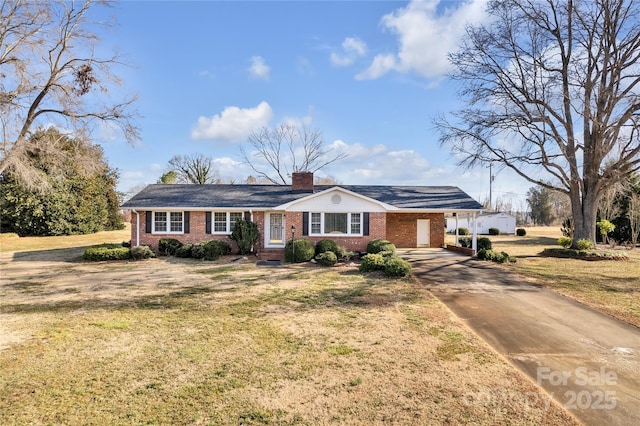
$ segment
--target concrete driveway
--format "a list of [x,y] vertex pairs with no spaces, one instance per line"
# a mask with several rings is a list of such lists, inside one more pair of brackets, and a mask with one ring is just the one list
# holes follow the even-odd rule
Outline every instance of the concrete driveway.
[[433,294],[447,306],[472,329],[510,362],[528,375],[582,422],[587,425],[640,425],[640,329],[593,310],[496,265],[437,249],[402,250],[399,254],[411,263],[416,276],[430,288]]

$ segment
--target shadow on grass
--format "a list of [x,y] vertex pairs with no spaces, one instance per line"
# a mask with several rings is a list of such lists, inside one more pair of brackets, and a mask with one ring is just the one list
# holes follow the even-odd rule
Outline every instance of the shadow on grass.
[[539,237],[524,237],[512,240],[498,241],[495,243],[498,244],[503,243],[507,245],[520,246],[557,246],[557,239],[555,238],[541,236]]
[[[269,270],[264,270],[264,279],[260,282],[260,277],[243,278],[236,281],[212,282],[172,288],[165,283],[160,283],[146,294],[101,297],[91,295],[89,291],[74,291],[72,295],[69,290],[61,289],[52,294],[49,290],[40,294],[41,286],[23,280],[9,285],[14,291],[31,293],[24,302],[0,303],[0,313],[62,313],[75,311],[132,309],[153,310],[189,310],[212,309],[221,310],[231,315],[250,315],[257,314],[270,306],[275,306],[287,310],[308,310],[325,308],[367,306],[392,306],[399,302],[413,301],[420,297],[418,292],[411,284],[377,276],[363,277],[356,271],[338,271],[335,282],[319,283],[311,277],[308,285],[304,284],[291,288],[280,288],[267,278],[272,274]],[[202,265],[204,263],[184,259],[166,258],[169,263]],[[123,288],[132,288],[135,284],[110,283],[109,287],[121,292]],[[230,275],[225,265],[220,265],[219,271]],[[56,300],[38,299],[40,295],[47,298],[54,295]],[[260,285],[268,285],[269,288],[259,289]],[[206,295],[217,295],[221,297],[208,298]],[[204,273],[218,272],[215,268]],[[252,294],[247,293],[248,288],[252,288]],[[218,279],[221,275],[215,274]],[[354,283],[354,277],[358,278]]]
[[12,261],[29,262],[27,261],[42,262],[68,262],[72,263],[83,262],[82,256],[87,248],[92,246],[81,246],[83,247],[78,247],[29,251],[15,252],[12,257]]

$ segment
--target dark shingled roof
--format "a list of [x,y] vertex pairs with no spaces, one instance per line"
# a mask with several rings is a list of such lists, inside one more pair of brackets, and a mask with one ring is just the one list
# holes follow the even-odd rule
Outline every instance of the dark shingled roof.
[[[268,209],[309,196],[311,192],[293,192],[291,186],[269,185],[206,185],[184,184],[154,184],[148,186],[122,205],[124,209],[194,208],[198,209],[215,208],[234,208]],[[483,206],[455,186],[387,186],[365,185],[315,185],[314,194],[337,186],[358,194],[390,205],[400,209],[472,210],[481,210]]]

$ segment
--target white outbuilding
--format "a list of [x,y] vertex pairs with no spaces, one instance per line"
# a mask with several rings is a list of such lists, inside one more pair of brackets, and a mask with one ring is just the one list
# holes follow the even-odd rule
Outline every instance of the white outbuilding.
[[[489,234],[489,228],[495,228],[499,229],[501,234],[515,234],[516,230],[516,217],[507,213],[489,212],[485,212],[476,217],[477,225],[477,232],[480,234]],[[461,215],[457,217],[457,225],[459,229],[463,227],[472,231],[474,226],[472,216]],[[449,233],[454,233],[456,228],[456,217],[448,217],[446,220],[446,228]]]

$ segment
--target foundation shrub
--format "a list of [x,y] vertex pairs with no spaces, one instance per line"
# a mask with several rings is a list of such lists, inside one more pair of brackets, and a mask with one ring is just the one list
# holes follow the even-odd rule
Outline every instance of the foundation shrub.
[[176,257],[184,258],[188,258],[192,257],[192,250],[194,245],[189,243],[179,247],[176,251]]
[[163,238],[159,240],[158,246],[158,250],[161,255],[168,255],[172,256],[176,255],[176,250],[184,245],[178,239],[170,238]]
[[317,242],[315,248],[315,254],[318,255],[325,252],[330,251],[335,253],[336,249],[337,249],[338,245],[335,241],[328,239],[324,239]]
[[518,228],[516,231],[516,235],[521,237],[526,236],[526,230],[523,228]]
[[469,235],[470,233],[469,229],[464,227],[459,227],[458,230],[458,235]]
[[327,266],[333,266],[337,263],[338,259],[336,255],[336,254],[331,251],[326,251],[317,255],[315,258],[320,265]]
[[494,227],[490,228],[489,227],[488,233],[489,231],[489,235],[500,235],[500,230],[497,228],[492,228]]
[[144,245],[140,245],[142,246],[132,247],[130,250],[131,258],[135,260],[139,260],[151,258],[155,258],[156,256],[152,249],[148,246]]
[[[298,239],[288,241],[285,247],[285,260],[288,262],[298,263],[311,261],[315,254],[315,248],[313,244],[310,240],[303,238],[296,238]],[[295,255],[295,259],[293,258]]]
[[95,261],[120,260],[131,259],[131,253],[130,248],[124,247],[120,244],[105,244],[93,246],[86,249],[83,255],[84,260]]
[[387,240],[383,239],[375,239],[370,241],[367,245],[367,254],[374,254],[384,252],[392,252],[395,256],[396,250],[396,246]]

